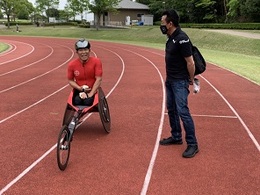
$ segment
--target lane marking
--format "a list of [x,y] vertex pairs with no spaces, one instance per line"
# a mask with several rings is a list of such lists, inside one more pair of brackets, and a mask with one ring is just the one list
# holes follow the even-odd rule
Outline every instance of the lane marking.
[[251,140],[252,140],[256,147],[259,152],[260,152],[260,146],[256,139],[252,133],[243,120],[240,116],[236,111],[234,108],[227,100],[220,92],[217,88],[210,83],[206,78],[201,75],[199,76],[206,81],[219,95],[224,101],[232,111],[238,119],[248,134]]
[[6,50],[0,53],[0,57],[2,57],[9,54],[13,52],[17,49],[16,45],[15,45],[8,43],[7,43],[2,40],[0,40],[0,42],[3,42],[9,46],[10,47]]
[[22,67],[12,70],[8,72],[6,72],[2,74],[0,74],[0,77],[14,72],[24,69],[33,65],[46,59],[53,54],[53,50],[54,52],[53,48],[47,45],[45,45],[51,49],[51,51],[48,55],[41,59],[37,61],[35,61],[32,63]]
[[[235,115],[238,119],[248,134],[251,140],[252,140],[256,147],[259,152],[260,152],[260,146],[258,142],[252,133],[243,120],[240,116],[232,106],[220,92],[204,77],[201,74],[200,77],[206,81],[220,96],[225,102]],[[217,66],[219,68],[223,69],[232,73],[236,75],[246,79],[253,83],[258,85],[258,86],[260,85],[254,82],[255,81],[249,80],[250,79],[244,77],[239,74],[232,71],[223,67],[221,67],[215,64],[211,63],[213,65]],[[161,56],[163,55],[155,52],[149,52]],[[145,49],[144,49],[140,49],[148,52],[150,51]]]
[[161,81],[162,87],[163,96],[162,103],[160,123],[158,129],[157,136],[153,151],[147,171],[144,182],[142,188],[140,195],[146,195],[151,178],[152,173],[155,162],[157,155],[159,147],[159,143],[161,136],[163,128],[165,112],[166,96],[165,88],[164,84],[164,80],[162,75],[160,71],[156,65],[150,60],[144,56],[133,51],[124,49],[124,50],[132,53],[136,55],[141,57],[149,62],[156,70],[159,75]]
[[51,148],[38,159],[35,161],[27,168],[13,180],[9,183],[2,189],[1,188],[0,195],[1,195],[13,185],[18,181],[25,175],[34,167],[42,160],[53,150],[55,149],[56,145],[55,145]]
[[[217,92],[226,103],[233,112],[235,114],[236,118],[238,118],[241,123],[247,132],[249,136],[255,145],[259,152],[260,152],[260,148],[259,144],[251,132],[242,119],[231,105],[217,89],[208,81],[202,76],[200,75],[213,89]],[[143,187],[141,191],[141,195],[146,195],[150,181],[153,167],[154,166],[156,155],[154,158],[154,153],[158,154],[157,153],[158,148],[156,149],[154,149],[153,155],[146,175],[145,180]],[[158,54],[156,55],[162,56],[162,54],[160,54],[153,52],[151,52],[149,53]],[[158,146],[159,145],[158,142],[160,141],[156,140],[157,143],[156,142],[155,148],[157,144]],[[150,50],[145,50],[147,51],[149,52],[149,51]],[[232,117],[234,116],[229,116]],[[158,140],[158,137],[157,138]]]
[[30,79],[26,81],[20,83],[11,87],[4,89],[0,91],[0,95],[2,93],[18,87],[25,84],[37,79],[42,77],[58,69],[66,64],[73,58],[74,54],[73,50],[68,47],[66,47],[70,49],[68,50],[71,50],[72,53],[69,59],[68,59],[64,62],[58,66],[44,73]]
[[27,43],[21,42],[16,41],[16,42],[21,43],[27,45],[31,47],[31,51],[23,55],[18,57],[19,58],[14,58],[10,60],[3,62],[0,63],[0,65],[3,65],[10,62],[20,59],[29,55],[36,49],[31,45]]
[[[3,188],[1,189],[0,194],[0,195],[4,193],[6,191],[18,181],[30,171],[40,162],[48,155],[57,147],[57,144],[56,144],[53,146],[45,153],[39,158],[35,161],[27,168],[20,174],[16,177]],[[120,75],[116,83],[107,95],[106,97],[108,97],[115,89],[118,85],[122,78],[125,70],[125,64],[122,58],[116,53],[110,50],[106,49],[107,51],[111,51],[113,53],[119,58],[120,58],[122,65],[122,70]],[[61,88],[55,92],[51,94],[45,98],[37,102],[39,103],[41,102],[62,90],[68,86],[69,86],[68,83],[67,85]],[[90,113],[90,114],[86,116],[81,124],[89,117],[90,117],[92,113]],[[0,121],[0,124],[5,121],[1,120],[3,121]],[[31,107],[37,104],[36,103],[31,106],[30,107]],[[26,110],[30,108],[28,107],[28,108]],[[17,112],[16,116],[18,114]],[[23,111],[25,111],[24,109]]]
[[[148,192],[147,191],[151,177],[152,171],[152,169],[154,165],[155,160],[159,145],[159,141],[158,141],[157,142],[155,145],[153,155],[149,165],[149,169],[148,169],[144,184],[142,190],[141,194],[144,195]],[[19,179],[15,179],[11,182],[4,188],[0,191],[0,194],[6,191],[7,190],[20,179],[41,161],[42,159],[47,156],[51,151],[55,149],[56,145],[56,144],[42,156],[43,158],[39,158],[38,160],[34,162],[31,166],[26,169],[28,171],[19,177],[20,176],[15,177]],[[228,102],[216,88],[208,82],[205,78],[201,76],[205,81],[209,83],[209,85],[213,87],[216,91],[222,98],[227,104],[231,106],[230,108],[233,108]],[[160,130],[162,133],[163,120],[161,120],[160,124],[161,128],[159,127],[157,138],[157,139],[160,140],[160,136],[158,137]],[[239,116],[236,112],[234,109],[234,111],[231,109],[240,121],[241,123],[241,119],[245,126],[246,126],[242,119]],[[157,67],[149,60],[147,61],[149,61],[152,63],[157,70],[159,74],[161,77],[162,78],[161,74]],[[164,116],[165,111],[163,111],[161,115],[161,119],[165,117]],[[164,80],[163,82],[163,90],[165,94],[164,84]],[[146,59],[148,59],[143,56],[142,57]],[[165,97],[163,101],[164,103],[165,101]],[[163,104],[163,110],[165,104]],[[260,145],[257,142],[258,146]],[[162,125],[161,127],[161,123],[162,121]],[[247,128],[249,131],[251,133],[249,129]],[[157,148],[156,150],[156,146],[158,146]],[[260,148],[259,146],[259,150],[260,152]],[[130,51],[133,53],[135,52]],[[2,190],[5,189],[4,191]],[[24,170],[23,172],[25,172]]]
[[47,96],[38,101],[23,109],[5,118],[1,120],[0,119],[0,124],[20,114],[33,107],[44,101],[50,97],[54,95],[65,88],[69,86],[68,84],[62,87],[58,90]]
[[197,117],[203,117],[218,118],[224,118],[237,119],[237,116],[233,116],[223,115],[202,115],[192,114],[192,116]]
[[[236,119],[239,117],[235,116],[221,115],[205,115],[191,114],[192,116],[197,117],[203,117],[218,118],[227,118]],[[167,111],[166,113],[165,111],[165,115],[168,115]]]

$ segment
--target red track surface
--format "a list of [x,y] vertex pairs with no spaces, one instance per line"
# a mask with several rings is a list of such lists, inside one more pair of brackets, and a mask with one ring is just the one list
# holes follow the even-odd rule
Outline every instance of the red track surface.
[[61,125],[67,98],[71,89],[67,84],[66,75],[67,62],[74,56],[73,45],[75,40],[67,39],[16,37],[0,36],[0,41],[13,45],[13,49],[0,55],[0,144],[0,194],[85,194],[159,194],[260,194],[260,119],[260,90],[259,86],[237,75],[213,65],[209,64],[207,70],[200,79],[202,88],[200,93],[196,95],[190,95],[190,108],[195,121],[200,150],[196,157],[191,159],[185,159],[180,156],[187,145],[159,147],[158,143],[159,139],[170,135],[168,120],[164,106],[164,96],[163,79],[165,74],[164,63],[164,51],[128,45],[92,41],[92,51],[103,61],[104,75],[102,87],[107,95],[112,119],[111,134],[106,134],[102,126],[98,113],[92,114],[77,130],[73,140],[70,160],[67,168],[63,173],[59,170],[56,161],[56,142]]

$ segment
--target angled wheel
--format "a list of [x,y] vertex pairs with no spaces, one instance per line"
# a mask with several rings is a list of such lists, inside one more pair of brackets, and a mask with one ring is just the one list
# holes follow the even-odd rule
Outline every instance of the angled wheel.
[[69,134],[69,130],[67,126],[66,125],[62,126],[62,127],[58,137],[57,148],[57,161],[59,169],[63,171],[66,169],[69,160],[70,152],[70,145]]
[[104,128],[107,133],[110,133],[111,120],[110,115],[108,104],[104,93],[102,89],[103,88],[99,88],[98,95],[99,102],[98,103],[98,109],[101,120]]

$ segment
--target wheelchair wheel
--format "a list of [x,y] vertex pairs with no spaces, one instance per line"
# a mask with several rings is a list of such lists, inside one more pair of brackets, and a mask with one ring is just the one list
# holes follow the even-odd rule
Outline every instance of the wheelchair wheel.
[[65,124],[61,129],[61,130],[58,137],[57,148],[57,161],[59,169],[63,171],[66,169],[69,160],[70,152],[70,145],[69,134],[69,130],[67,126]]
[[102,89],[100,88],[99,87],[98,96],[99,100],[98,105],[98,109],[101,120],[104,128],[107,133],[110,133],[111,120],[110,115],[108,104],[106,98]]

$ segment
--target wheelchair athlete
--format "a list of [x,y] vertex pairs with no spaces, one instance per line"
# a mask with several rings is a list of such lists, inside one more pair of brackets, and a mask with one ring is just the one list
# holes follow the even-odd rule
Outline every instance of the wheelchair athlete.
[[88,41],[84,39],[79,39],[81,40],[76,41],[75,46],[76,52],[79,57],[69,62],[67,70],[67,75],[68,81],[70,85],[74,90],[73,99],[73,104],[78,105],[91,106],[93,103],[95,94],[100,86],[101,84],[103,71],[102,70],[102,64],[100,59],[96,57],[90,56],[91,49],[91,45]]

